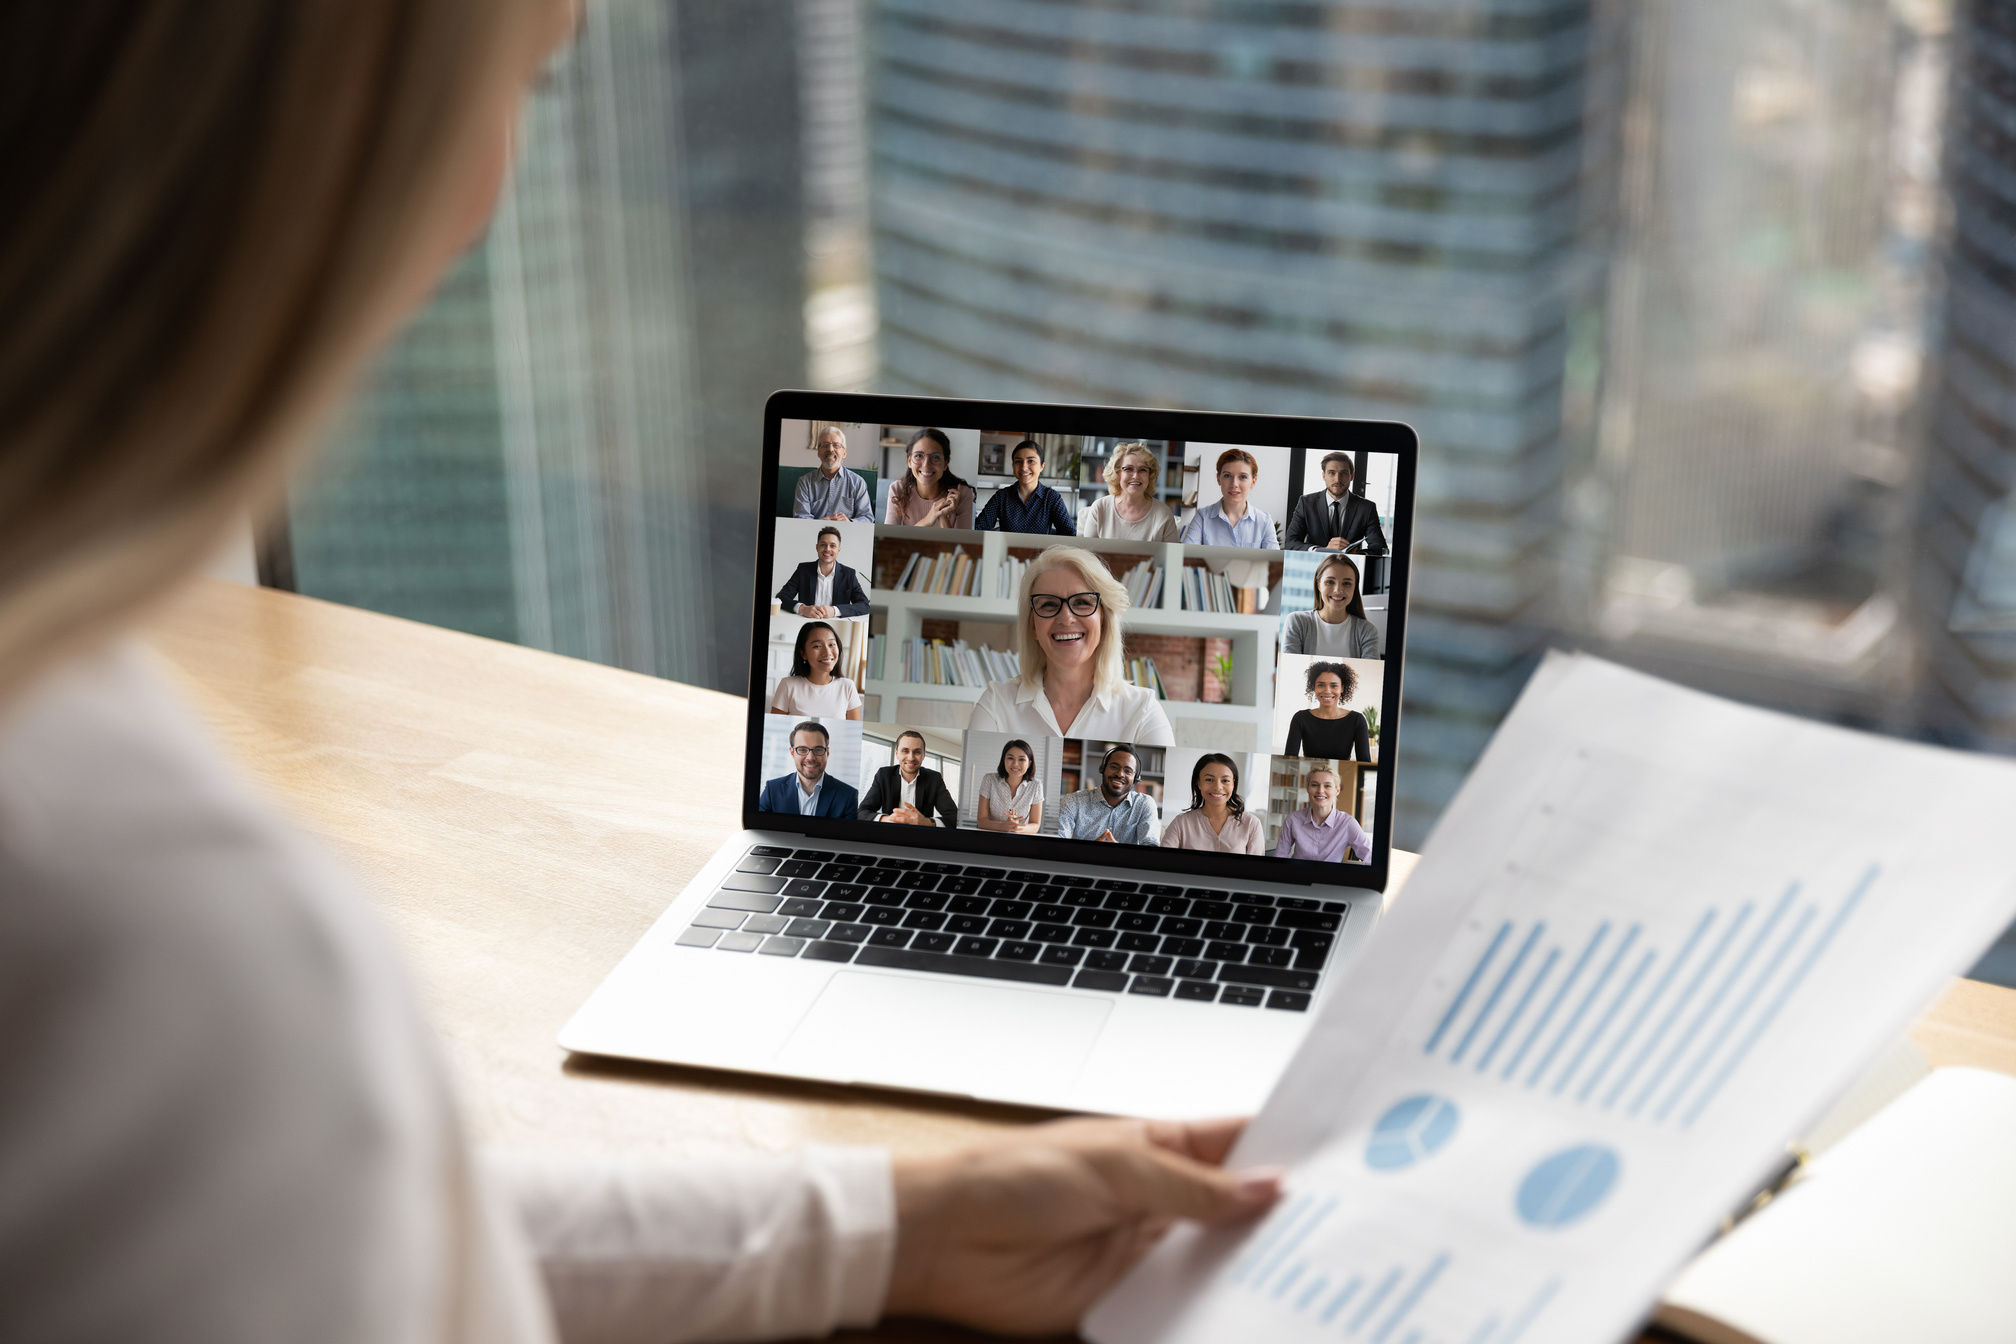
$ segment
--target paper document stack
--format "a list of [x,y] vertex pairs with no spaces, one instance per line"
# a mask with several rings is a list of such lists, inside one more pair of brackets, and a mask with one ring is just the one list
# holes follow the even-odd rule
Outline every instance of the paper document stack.
[[1181,1226],[1093,1312],[1085,1331],[1097,1344],[1342,1339],[1381,1344],[1616,1344],[1649,1315],[1663,1287],[1883,1047],[2016,915],[2016,869],[2007,846],[2016,804],[2016,763],[1875,738],[1730,704],[1589,659],[1556,656],[1543,665],[1449,809],[1367,954],[1346,969],[1296,1058],[1231,1161],[1291,1166],[1286,1198],[1258,1226],[1216,1231]]

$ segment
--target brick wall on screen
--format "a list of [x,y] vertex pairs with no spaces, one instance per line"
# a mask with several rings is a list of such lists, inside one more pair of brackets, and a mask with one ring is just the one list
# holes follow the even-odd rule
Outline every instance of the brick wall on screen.
[[1153,658],[1170,700],[1195,702],[1201,699],[1203,680],[1203,640],[1190,637],[1129,633],[1124,641],[1127,658]]

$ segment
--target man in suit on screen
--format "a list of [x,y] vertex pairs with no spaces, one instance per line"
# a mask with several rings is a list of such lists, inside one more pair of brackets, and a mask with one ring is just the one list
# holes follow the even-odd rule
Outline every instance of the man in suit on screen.
[[957,827],[957,805],[939,772],[925,767],[926,741],[920,733],[907,729],[895,743],[895,763],[879,769],[870,785],[859,810],[859,820],[951,828]]
[[777,595],[782,612],[818,619],[866,616],[869,611],[869,602],[856,570],[838,563],[842,538],[838,527],[826,526],[818,534],[816,544],[817,560],[801,562]]
[[1287,549],[1324,550],[1349,550],[1368,555],[1383,555],[1388,548],[1374,503],[1350,491],[1356,470],[1351,455],[1334,451],[1321,460],[1326,489],[1302,496],[1291,513],[1285,544]]
[[858,791],[850,785],[827,773],[831,753],[830,734],[821,724],[807,719],[794,726],[789,737],[794,773],[765,782],[759,803],[760,811],[835,818],[854,818],[858,808]]

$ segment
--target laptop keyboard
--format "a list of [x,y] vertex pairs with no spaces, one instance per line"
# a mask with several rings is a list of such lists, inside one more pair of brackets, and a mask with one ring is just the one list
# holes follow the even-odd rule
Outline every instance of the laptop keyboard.
[[790,957],[1291,1011],[1307,1011],[1348,907],[1344,902],[1240,893],[771,846],[753,847],[676,941],[681,945],[736,953]]

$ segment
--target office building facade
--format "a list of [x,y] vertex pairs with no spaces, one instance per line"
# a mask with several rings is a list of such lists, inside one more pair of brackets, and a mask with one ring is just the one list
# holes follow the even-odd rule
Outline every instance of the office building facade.
[[1594,257],[1612,194],[1615,10],[1589,0],[1219,5],[1174,10],[1088,1],[880,0],[873,10],[869,72],[873,222],[883,388],[891,391],[1398,419],[1414,424],[1423,442],[1399,839],[1417,844],[1516,692],[1542,638],[1552,584],[1575,322],[1598,302]]
[[586,6],[578,39],[557,56],[525,110],[520,159],[489,232],[375,369],[315,470],[292,489],[290,519],[297,583],[303,592],[738,693],[746,684],[755,515],[747,474],[760,449],[761,405],[772,389],[804,383],[804,235],[796,61],[797,10],[790,0],[606,0]]
[[1929,438],[1922,491],[1916,596],[1927,656],[1920,717],[1937,735],[1958,745],[2016,753],[2016,227],[2016,4],[1986,2],[1958,6],[1946,171],[1952,214],[1942,326],[1937,337],[1938,376],[1928,398]]

